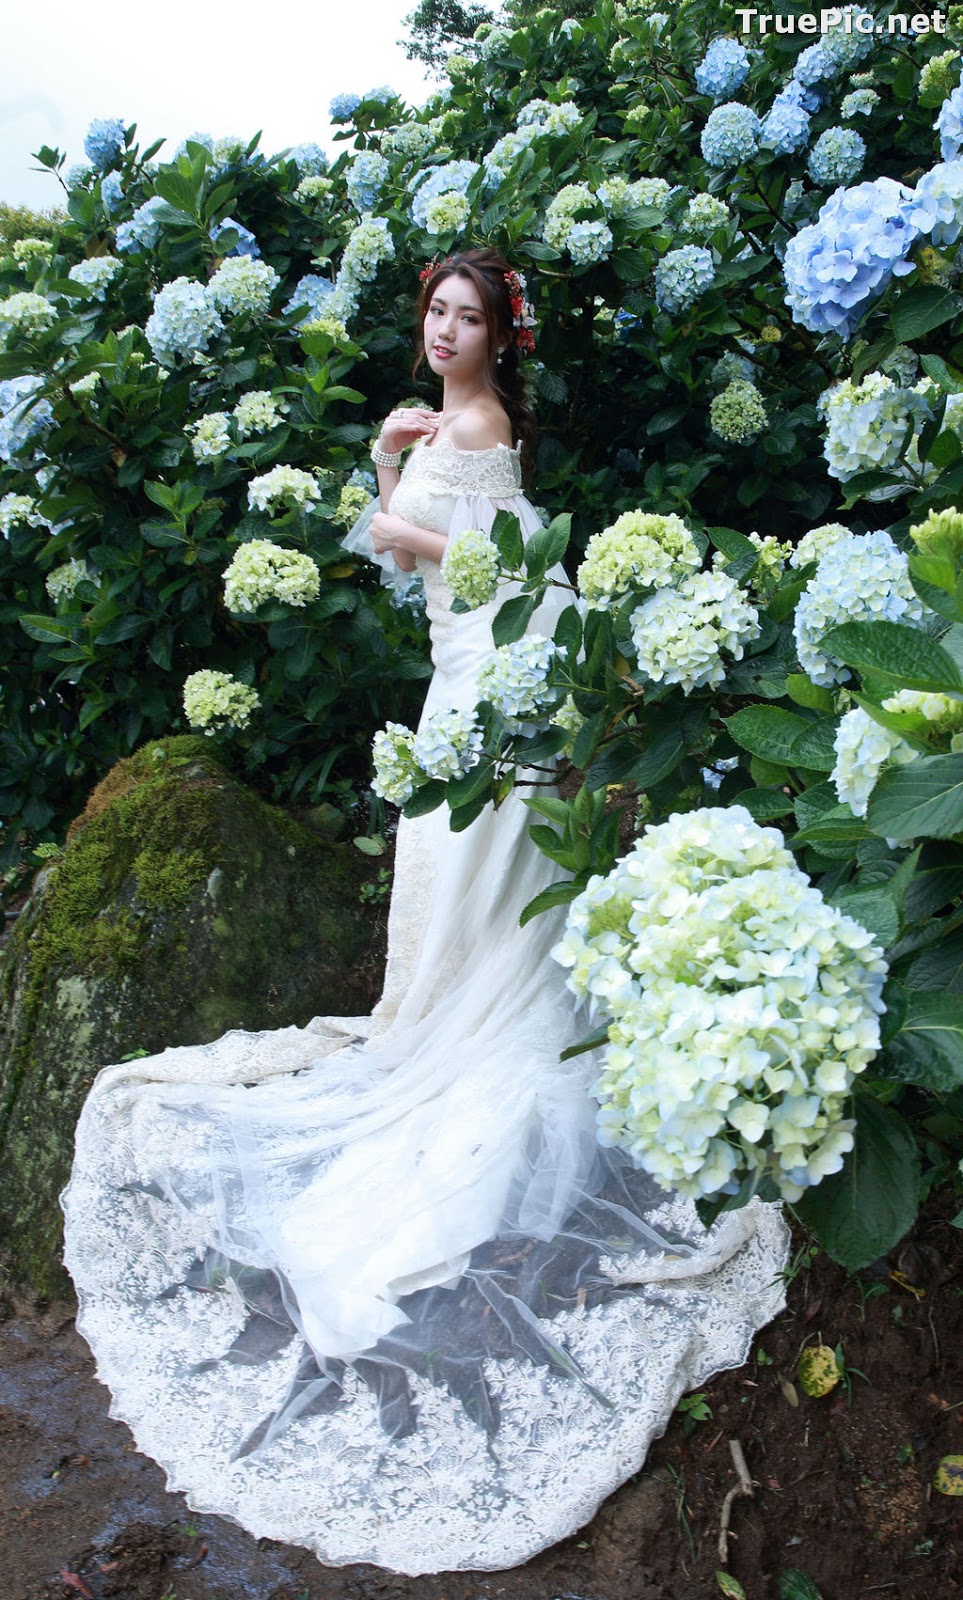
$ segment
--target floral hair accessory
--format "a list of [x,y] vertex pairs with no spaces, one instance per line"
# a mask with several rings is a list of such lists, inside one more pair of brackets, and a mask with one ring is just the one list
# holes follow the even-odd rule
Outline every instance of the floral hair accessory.
[[426,264],[419,274],[419,278],[422,283],[426,282],[437,270],[442,264],[440,257],[434,257],[431,261]]
[[536,324],[533,305],[527,300],[527,286],[525,278],[518,272],[513,269],[503,275],[507,286],[515,330],[514,343],[523,354],[532,354],[535,349],[535,339],[533,331]]

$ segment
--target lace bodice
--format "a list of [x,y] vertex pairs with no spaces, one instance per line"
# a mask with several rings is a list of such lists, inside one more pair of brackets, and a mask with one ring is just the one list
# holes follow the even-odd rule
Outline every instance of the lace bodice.
[[403,475],[405,482],[421,483],[437,494],[482,495],[498,498],[511,497],[521,492],[521,468],[519,451],[503,444],[480,450],[463,450],[447,438],[431,445],[419,444],[408,459]]

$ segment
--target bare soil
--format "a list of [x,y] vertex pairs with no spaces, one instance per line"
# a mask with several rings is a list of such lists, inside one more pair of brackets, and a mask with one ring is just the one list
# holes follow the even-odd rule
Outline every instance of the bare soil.
[[[963,1455],[963,1233],[951,1226],[947,1207],[931,1202],[909,1241],[858,1279],[799,1247],[786,1312],[759,1336],[748,1365],[714,1379],[689,1413],[678,1413],[641,1471],[610,1499],[583,1532],[516,1570],[405,1579],[369,1566],[325,1569],[305,1550],[256,1539],[225,1519],[191,1514],[182,1496],[166,1493],[161,1470],[135,1450],[126,1426],[108,1417],[108,1400],[67,1304],[37,1306],[8,1293],[0,1301],[0,1591],[1,1600],[352,1600],[708,1600],[719,1595],[719,1526],[727,1493],[738,1483],[728,1441],[740,1441],[755,1488],[732,1501],[728,1567],[750,1600],[781,1600],[780,1581],[793,1568],[808,1575],[824,1600],[949,1600],[963,1593],[963,1501],[933,1491],[933,1472],[943,1455]],[[848,1378],[824,1399],[810,1399],[800,1392],[795,1366],[802,1345],[819,1341],[843,1347]]]

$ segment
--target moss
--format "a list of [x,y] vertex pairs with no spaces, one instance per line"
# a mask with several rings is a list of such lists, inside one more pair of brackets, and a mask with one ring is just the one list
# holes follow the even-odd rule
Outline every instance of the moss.
[[0,1019],[0,1227],[6,1229],[12,1271],[42,1290],[67,1288],[55,1260],[59,1223],[57,1196],[69,1173],[74,1121],[96,1068],[142,1047],[149,1054],[169,1046],[205,1042],[232,1028],[259,1030],[304,1022],[317,1013],[364,1013],[372,1002],[378,964],[370,959],[371,921],[359,905],[359,888],[371,865],[348,845],[325,842],[287,815],[245,791],[202,738],[157,741],[116,766],[92,796],[61,858],[38,876],[34,897],[19,920],[0,967],[0,988],[8,999]]

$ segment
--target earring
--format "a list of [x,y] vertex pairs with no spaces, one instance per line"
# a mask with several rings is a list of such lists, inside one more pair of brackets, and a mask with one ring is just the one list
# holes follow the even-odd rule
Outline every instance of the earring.
[[500,363],[505,349],[504,345],[503,347],[499,347],[497,357],[497,362]]

